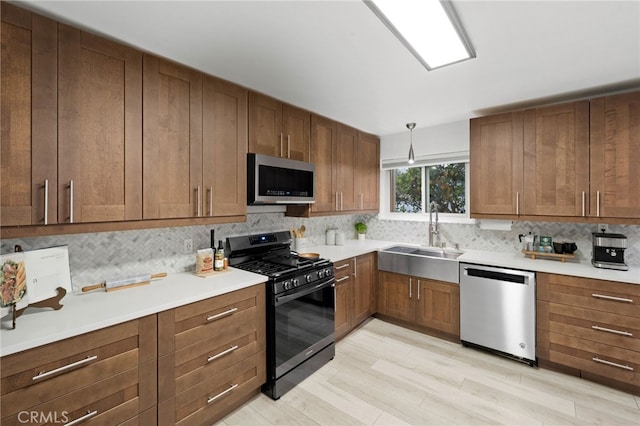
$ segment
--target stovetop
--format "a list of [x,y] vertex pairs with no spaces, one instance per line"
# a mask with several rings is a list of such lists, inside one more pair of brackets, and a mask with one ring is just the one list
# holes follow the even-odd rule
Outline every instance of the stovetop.
[[281,256],[274,256],[251,260],[234,265],[234,267],[268,276],[271,278],[278,278],[290,274],[296,274],[302,272],[319,264],[324,264],[328,261],[321,259],[314,261],[303,259],[299,259],[293,252],[292,254]]

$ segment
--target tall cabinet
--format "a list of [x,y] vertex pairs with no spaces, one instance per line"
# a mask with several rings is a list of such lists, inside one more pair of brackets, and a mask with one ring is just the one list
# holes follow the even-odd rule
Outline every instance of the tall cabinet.
[[0,60],[1,98],[0,108],[2,125],[0,139],[1,159],[0,219],[3,226],[22,225],[40,225],[57,223],[57,162],[51,160],[57,158],[57,22],[16,7],[6,2],[1,2],[1,56]]

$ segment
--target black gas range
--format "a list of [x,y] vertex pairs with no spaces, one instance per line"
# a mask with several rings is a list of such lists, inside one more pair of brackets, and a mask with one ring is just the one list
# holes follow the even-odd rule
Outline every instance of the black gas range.
[[267,331],[267,381],[261,389],[273,399],[277,399],[335,356],[335,325],[334,321],[335,303],[335,280],[333,274],[333,264],[330,260],[301,258],[291,250],[292,237],[289,231],[277,232],[227,238],[227,250],[230,266],[268,276],[267,287],[266,327]]

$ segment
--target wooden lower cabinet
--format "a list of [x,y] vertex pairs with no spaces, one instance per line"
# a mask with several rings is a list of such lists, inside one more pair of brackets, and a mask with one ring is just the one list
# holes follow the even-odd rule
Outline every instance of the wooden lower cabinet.
[[537,355],[542,366],[548,363],[551,367],[571,369],[574,374],[640,395],[640,286],[631,284],[543,273],[537,273]]
[[261,284],[167,311],[158,314],[158,422],[164,425],[212,424],[223,417],[255,395],[266,380],[265,284]]
[[425,328],[440,336],[453,340],[459,340],[459,286],[456,284],[422,278],[384,271],[380,271],[378,281],[377,302],[377,310],[382,316],[418,327],[421,329]]
[[336,287],[335,333],[337,340],[345,336],[373,314],[375,305],[374,298],[376,272],[376,256],[374,252],[360,256],[340,261],[334,263]]
[[101,424],[144,424],[155,421],[157,396],[157,340],[156,315],[146,317],[3,357],[1,361],[1,424],[6,425],[57,423],[68,423],[84,419]]

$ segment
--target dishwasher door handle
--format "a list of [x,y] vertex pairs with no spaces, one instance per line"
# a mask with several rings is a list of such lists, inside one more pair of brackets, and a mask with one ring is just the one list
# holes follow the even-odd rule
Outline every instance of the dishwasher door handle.
[[488,268],[464,267],[465,275],[471,277],[484,278],[484,279],[527,285],[533,279],[536,273],[525,271],[508,270]]

